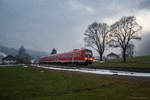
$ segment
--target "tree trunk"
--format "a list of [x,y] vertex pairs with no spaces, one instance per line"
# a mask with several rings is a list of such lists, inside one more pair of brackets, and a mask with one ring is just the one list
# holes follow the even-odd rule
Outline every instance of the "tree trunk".
[[123,62],[126,62],[126,48],[123,48],[123,54],[122,52]]
[[100,61],[103,61],[103,53],[100,53]]

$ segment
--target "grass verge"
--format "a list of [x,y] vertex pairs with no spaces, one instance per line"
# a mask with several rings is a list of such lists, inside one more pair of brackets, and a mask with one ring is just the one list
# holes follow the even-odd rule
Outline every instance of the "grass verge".
[[127,77],[113,76],[97,75],[89,74],[74,72],[59,71],[43,69],[42,68],[28,67],[26,68],[22,66],[16,66],[12,67],[0,67],[0,100],[127,100],[142,99],[149,100],[150,98],[150,79],[140,78],[138,79],[134,77]]
[[122,62],[122,59],[119,59],[107,60],[102,63],[100,62],[95,62],[91,65],[88,66],[91,67],[97,67],[101,68],[102,67],[107,67],[105,68],[110,67],[115,67],[130,68],[145,68],[150,69],[150,56],[138,56],[140,57],[129,58],[128,57],[126,62]]

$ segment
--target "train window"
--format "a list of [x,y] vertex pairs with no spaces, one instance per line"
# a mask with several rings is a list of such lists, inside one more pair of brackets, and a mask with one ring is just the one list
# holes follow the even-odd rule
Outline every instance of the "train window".
[[52,59],[51,55],[49,58],[50,59]]
[[48,57],[48,59],[57,59],[59,57],[57,56],[52,56]]
[[67,58],[72,56],[69,54],[65,54],[61,56],[63,57],[61,58]]
[[74,53],[75,58],[77,55],[77,53]]
[[85,56],[88,57],[92,57],[92,51],[90,50],[85,50]]
[[69,55],[68,53],[68,57],[71,57],[70,53]]
[[76,57],[79,57],[81,55],[78,53],[74,53],[75,58]]

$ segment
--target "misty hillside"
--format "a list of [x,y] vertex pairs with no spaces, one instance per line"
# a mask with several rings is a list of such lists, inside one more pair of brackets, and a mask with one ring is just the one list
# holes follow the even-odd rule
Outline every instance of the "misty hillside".
[[[7,55],[11,55],[16,56],[18,52],[18,49],[12,48],[11,48],[4,46],[0,45],[0,52],[1,52]],[[38,58],[39,57],[48,55],[48,53],[46,52],[44,52],[32,50],[25,48],[27,53],[33,58]]]
[[19,51],[13,48],[10,48],[0,45],[0,52],[1,52],[7,55],[13,55],[13,56],[17,55],[18,52]]
[[49,54],[46,52],[38,51],[27,49],[26,52],[31,56],[34,58],[38,58],[43,56],[47,56]]

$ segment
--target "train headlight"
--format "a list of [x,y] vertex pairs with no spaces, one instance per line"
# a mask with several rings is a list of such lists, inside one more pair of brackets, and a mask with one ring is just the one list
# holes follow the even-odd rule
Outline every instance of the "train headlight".
[[92,61],[93,61],[93,58],[88,59]]
[[88,60],[88,58],[85,58],[85,60]]

